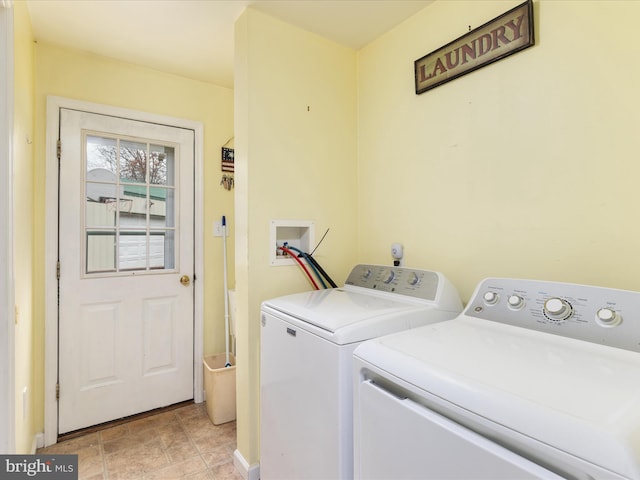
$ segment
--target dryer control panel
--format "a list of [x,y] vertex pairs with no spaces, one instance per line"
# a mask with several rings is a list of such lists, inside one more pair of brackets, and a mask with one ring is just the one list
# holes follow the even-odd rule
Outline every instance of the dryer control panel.
[[530,280],[499,278],[489,278],[484,280],[477,286],[473,296],[466,308],[464,315],[498,322],[619,348],[640,352],[640,292],[613,289],[602,287]]
[[436,272],[424,270],[391,266],[359,264],[354,267],[344,284],[379,291],[405,295],[425,300],[435,301],[440,287],[444,288],[441,281],[441,275]]

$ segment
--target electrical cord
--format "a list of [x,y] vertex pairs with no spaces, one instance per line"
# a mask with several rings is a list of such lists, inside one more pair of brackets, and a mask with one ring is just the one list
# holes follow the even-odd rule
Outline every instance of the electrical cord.
[[293,251],[286,247],[277,247],[292,257],[301,267],[308,277],[311,283],[312,283],[316,290],[320,289],[309,271],[303,263]]

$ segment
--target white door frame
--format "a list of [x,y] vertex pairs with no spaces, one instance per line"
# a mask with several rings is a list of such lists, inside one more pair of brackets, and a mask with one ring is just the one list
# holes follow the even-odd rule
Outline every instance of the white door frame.
[[15,453],[15,373],[14,338],[15,330],[13,250],[13,152],[14,78],[14,45],[13,12],[11,0],[2,0],[0,6],[0,63],[2,74],[0,82],[0,159],[0,231],[0,260],[5,267],[0,278],[0,328],[0,352],[4,352],[0,358],[0,453]]
[[58,374],[58,322],[56,265],[58,253],[58,164],[56,152],[59,127],[59,108],[67,108],[160,124],[195,130],[195,166],[194,189],[195,198],[194,213],[194,258],[195,262],[194,303],[194,402],[199,403],[204,400],[203,383],[203,282],[204,278],[203,263],[203,123],[192,121],[59,97],[49,96],[47,100],[46,153],[46,191],[45,236],[47,240],[45,247],[45,388],[44,396],[45,406],[44,442],[46,447],[57,442],[58,422],[58,413],[56,395],[56,386]]

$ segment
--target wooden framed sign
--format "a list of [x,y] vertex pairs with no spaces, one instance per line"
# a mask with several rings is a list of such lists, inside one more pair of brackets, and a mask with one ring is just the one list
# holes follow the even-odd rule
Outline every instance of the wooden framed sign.
[[435,87],[534,45],[533,10],[533,0],[529,0],[522,4],[419,59],[414,62],[415,86],[416,94],[420,94]]

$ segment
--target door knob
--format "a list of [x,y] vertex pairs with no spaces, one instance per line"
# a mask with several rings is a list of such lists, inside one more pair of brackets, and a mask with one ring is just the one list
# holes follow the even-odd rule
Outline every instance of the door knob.
[[183,275],[180,279],[180,283],[185,287],[190,285],[190,277],[187,275]]

